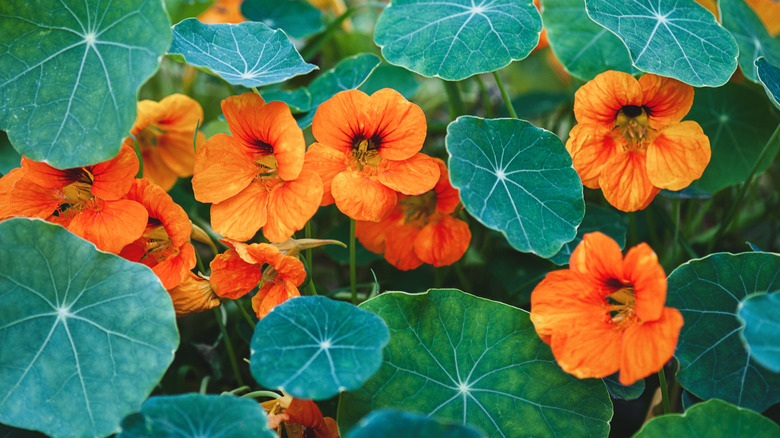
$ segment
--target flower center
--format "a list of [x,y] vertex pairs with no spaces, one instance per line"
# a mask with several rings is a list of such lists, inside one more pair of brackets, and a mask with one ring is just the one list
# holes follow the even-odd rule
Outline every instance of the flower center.
[[141,259],[149,258],[156,264],[161,262],[179,253],[178,249],[173,246],[169,236],[163,225],[156,219],[150,218],[147,228],[143,235],[143,239],[145,244],[145,254]]
[[417,221],[421,222],[421,225],[425,225],[429,217],[435,213],[436,209],[436,196],[434,190],[431,190],[421,195],[415,196],[410,196],[403,199],[399,203],[404,214],[406,223],[411,223]]
[[623,151],[645,151],[650,142],[651,138],[650,131],[653,130],[649,127],[648,118],[649,109],[645,106],[627,105],[619,109],[616,119],[616,123],[613,132],[617,131],[618,139],[622,138],[624,142],[623,147]]
[[156,125],[153,124],[146,127],[139,132],[136,137],[139,146],[142,150],[149,147],[157,147],[159,144],[158,139],[167,132],[163,130]]
[[367,167],[372,170],[374,170],[380,165],[383,160],[378,153],[378,147],[373,139],[361,139],[353,146],[351,157],[348,158],[348,167],[362,171]]
[[607,310],[612,322],[616,329],[623,329],[626,325],[630,325],[636,322],[636,316],[634,312],[635,304],[635,292],[632,285],[624,285],[620,289],[607,297],[605,301],[607,306]]
[[74,169],[68,170],[68,175],[74,182],[60,189],[61,205],[56,214],[65,217],[72,216],[88,207],[87,205],[94,197],[91,192],[91,188],[94,180],[94,176],[90,171],[85,168]]

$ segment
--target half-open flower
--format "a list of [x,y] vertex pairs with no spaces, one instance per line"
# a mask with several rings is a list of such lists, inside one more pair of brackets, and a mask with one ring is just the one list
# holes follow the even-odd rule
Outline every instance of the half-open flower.
[[189,271],[184,281],[177,286],[167,291],[171,297],[177,317],[185,316],[194,313],[202,312],[219,306],[221,302],[215,293],[213,287],[209,281]]

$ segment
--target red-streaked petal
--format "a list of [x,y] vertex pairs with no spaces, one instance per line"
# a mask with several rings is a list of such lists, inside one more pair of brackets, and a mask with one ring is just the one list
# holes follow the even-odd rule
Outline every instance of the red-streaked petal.
[[700,178],[709,162],[711,157],[710,141],[697,123],[692,121],[685,121],[670,126],[660,131],[647,150],[647,174],[652,184],[657,187],[675,191],[683,189],[696,179]]
[[616,71],[608,71],[598,75],[592,80],[579,88],[575,95],[574,111],[576,120],[580,123],[591,123],[603,126],[608,129],[613,129],[618,111],[623,107],[629,105],[641,106],[643,98],[642,90],[638,82],[634,77],[627,73]]
[[295,286],[299,285],[305,280],[306,274],[303,264],[298,258],[283,254],[276,246],[264,243],[254,244],[244,244],[236,242],[236,251],[242,259],[250,263],[256,263],[257,265],[270,264],[277,271],[277,275],[286,280],[292,282]]
[[430,222],[423,228],[417,236],[414,243],[414,251],[418,258],[424,262],[438,267],[452,264],[461,258],[468,248],[471,238],[471,234],[468,225],[464,222],[449,215],[441,215],[438,219]]
[[604,196],[611,205],[624,212],[636,211],[647,206],[657,192],[647,174],[645,153],[639,152],[622,152],[614,155],[603,167],[599,180]]
[[63,170],[54,168],[45,163],[31,160],[25,157],[21,157],[21,166],[25,173],[25,178],[34,183],[43,187],[55,189],[62,188],[74,182],[74,176],[72,172],[68,172],[69,169]]
[[62,201],[57,194],[57,189],[47,188],[34,183],[25,178],[26,170],[22,168],[17,168],[0,178],[0,220],[13,216],[34,217],[46,219],[59,208]]
[[375,123],[374,119],[380,115],[370,112],[370,97],[360,90],[346,90],[338,93],[318,107],[312,122],[312,133],[317,141],[345,154],[352,150],[353,143],[360,134],[370,136]]
[[207,141],[195,157],[195,166],[192,184],[195,197],[198,201],[206,203],[219,203],[237,194],[247,187],[257,175],[258,169],[251,156],[239,142],[229,135],[223,134],[216,134]]
[[380,221],[395,207],[397,199],[395,191],[387,187],[381,183],[357,171],[346,171],[340,173],[333,178],[331,189],[337,206],[341,212],[356,220]]
[[239,139],[246,147],[251,147],[257,138],[254,134],[253,127],[263,122],[259,116],[260,109],[264,107],[266,103],[261,96],[255,93],[243,93],[245,94],[231,96],[221,101],[221,106],[223,114],[230,128],[231,133]]
[[333,178],[338,174],[346,170],[346,166],[345,162],[346,158],[345,154],[335,149],[319,143],[315,143],[310,145],[305,155],[304,170],[314,171],[320,177],[323,187],[323,196],[320,205],[328,205],[335,202],[331,192],[331,186]]
[[134,143],[132,139],[128,137],[125,140],[118,155],[113,159],[88,167],[94,178],[91,189],[91,193],[96,197],[106,200],[116,200],[121,198],[128,192],[139,169],[139,162],[137,157],[133,148]]
[[623,287],[624,276],[623,257],[620,247],[613,239],[600,232],[592,232],[584,235],[583,239],[577,246],[570,256],[570,268],[574,271],[579,273],[603,293],[602,299]]
[[419,195],[431,190],[436,186],[440,176],[440,172],[438,164],[431,158],[424,154],[418,153],[410,158],[402,161],[387,161],[381,165],[382,171],[378,174],[377,178],[379,182],[391,189],[409,195]]
[[648,73],[641,77],[638,81],[643,93],[642,105],[646,106],[649,110],[648,119],[650,127],[657,130],[669,125],[678,123],[689,111],[693,103],[694,97],[694,91],[692,86],[671,78],[656,75]]
[[170,196],[160,187],[146,180],[136,179],[126,198],[141,203],[147,210],[150,218],[156,219],[162,224],[174,247],[179,247],[189,240],[192,228],[190,221],[184,209],[174,202]]
[[164,162],[160,156],[160,150],[157,148],[147,148],[142,150],[143,168],[143,178],[161,187],[166,191],[170,190],[175,184],[178,177]]
[[118,254],[124,246],[129,244],[140,238],[146,227],[148,218],[147,211],[140,203],[129,200],[121,200],[109,201],[95,200],[92,204],[75,215],[68,226],[68,230],[77,235],[92,242],[101,250]]
[[370,97],[370,108],[373,125],[367,134],[370,136],[375,135],[381,139],[381,145],[378,152],[381,157],[390,160],[403,160],[411,158],[421,150],[426,136],[427,125],[424,113],[419,106],[406,100],[398,91],[388,88],[374,92]]
[[443,161],[437,158],[433,158],[439,167],[440,172],[440,176],[438,181],[434,188],[434,190],[436,197],[436,206],[438,211],[445,214],[450,214],[454,212],[460,202],[459,191],[452,186],[450,182],[446,165]]
[[278,174],[281,179],[289,181],[298,177],[303,166],[306,147],[303,133],[286,104],[278,101],[269,103],[261,109],[259,116],[264,120],[262,124],[254,127],[256,135],[263,141],[273,146],[273,153],[278,165]]
[[626,255],[623,266],[625,279],[633,286],[636,299],[634,311],[641,321],[646,322],[660,318],[665,304],[667,288],[667,276],[658,261],[656,253],[644,242],[630,249]]
[[169,257],[165,260],[152,267],[152,269],[162,282],[165,289],[171,289],[177,286],[183,282],[197,262],[194,248],[191,243],[186,242],[178,248],[178,254]]
[[554,355],[560,367],[566,372],[578,378],[602,378],[615,373],[621,367],[621,346],[622,332],[614,328],[612,324],[607,321],[608,317],[604,310],[579,320],[574,324],[565,329],[558,329],[552,335],[550,344]]
[[250,240],[265,223],[266,225],[267,215],[268,192],[261,182],[254,182],[234,196],[220,203],[212,204],[211,209],[211,223],[214,231],[223,236],[240,241]]
[[667,362],[672,358],[677,344],[680,330],[684,323],[682,315],[678,310],[671,308],[664,308],[660,318],[654,321],[636,325],[628,328],[623,335],[620,371],[620,382],[624,385],[629,385],[640,379],[655,373]]
[[393,227],[391,237],[385,241],[385,259],[392,265],[401,270],[410,270],[419,267],[423,262],[416,254],[414,250],[414,245],[420,230],[413,225],[408,224]]
[[291,298],[300,296],[298,289],[290,282],[280,279],[276,279],[275,281],[266,283],[251,300],[253,308],[259,320],[265,316],[276,306]]
[[252,290],[262,278],[263,274],[262,265],[250,264],[240,258],[236,250],[230,249],[224,253],[217,255],[212,261],[210,265],[211,271],[210,281],[214,288],[217,295],[231,299],[235,299],[239,298]]
[[267,219],[266,223],[263,227],[263,234],[270,242],[283,242],[290,238],[294,232],[302,229],[313,216],[319,208],[323,190],[321,181],[317,173],[305,170],[300,173],[298,178],[284,183],[270,193],[268,198]]
[[572,158],[573,165],[585,186],[594,189],[599,188],[599,178],[605,165],[618,151],[620,147],[615,142],[611,130],[602,125],[587,123],[580,123],[572,128],[565,146]]
[[599,293],[585,277],[571,270],[566,269],[551,272],[535,287],[531,295],[531,307],[530,318],[537,332],[544,342],[549,343],[551,335],[557,331],[567,331],[579,319],[593,317],[593,310],[604,304]]

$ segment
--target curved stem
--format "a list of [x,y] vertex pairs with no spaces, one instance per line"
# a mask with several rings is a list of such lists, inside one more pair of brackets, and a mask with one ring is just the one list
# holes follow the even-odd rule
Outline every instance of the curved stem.
[[225,342],[226,349],[233,373],[239,386],[244,386],[242,377],[236,361],[233,347],[224,323],[222,320],[222,313],[224,310],[221,306],[214,309],[217,322]]
[[234,303],[247,322],[248,322],[253,329],[254,329],[256,325],[254,321],[253,321],[248,313],[239,300],[234,300]]
[[517,114],[509,97],[505,89],[502,81],[497,71],[493,71],[493,75],[496,82],[499,88],[508,110],[510,116],[516,119],[518,118]]
[[455,119],[459,116],[465,114],[464,105],[460,93],[459,87],[457,82],[443,80],[445,90],[448,96],[450,116],[451,120]]
[[268,397],[270,398],[277,399],[281,397],[281,395],[271,391],[257,390],[259,391],[256,391],[250,392],[241,396],[241,397],[248,398]]
[[663,411],[665,415],[671,413],[671,410],[669,396],[667,382],[665,376],[665,372],[662,366],[658,373],[659,381],[662,394],[662,399]]
[[355,238],[355,220],[350,218],[350,242],[349,246],[350,268],[350,280],[351,292],[352,304],[357,305],[358,303],[357,297],[356,276],[356,266],[355,247],[356,243]]

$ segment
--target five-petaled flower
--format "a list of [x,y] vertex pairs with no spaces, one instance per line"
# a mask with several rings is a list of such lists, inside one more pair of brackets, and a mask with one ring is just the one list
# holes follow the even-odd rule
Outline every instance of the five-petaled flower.
[[570,257],[570,268],[549,273],[532,293],[530,318],[543,341],[549,344],[558,363],[563,370],[579,378],[606,377],[620,370],[620,383],[628,385],[659,370],[673,355],[683,321],[681,313],[675,309],[664,307],[667,287],[666,276],[652,249],[644,243],[630,249],[624,259],[617,243],[606,235],[596,232],[586,234]]
[[676,80],[647,73],[638,80],[626,73],[608,70],[582,86],[575,94],[574,112],[578,123],[571,131],[566,146],[572,157],[573,164],[586,187],[601,188],[608,202],[622,211],[633,211],[645,208],[661,189],[681,190],[700,177],[709,162],[711,154],[709,140],[695,121],[680,121],[690,110],[694,96],[693,87]]

